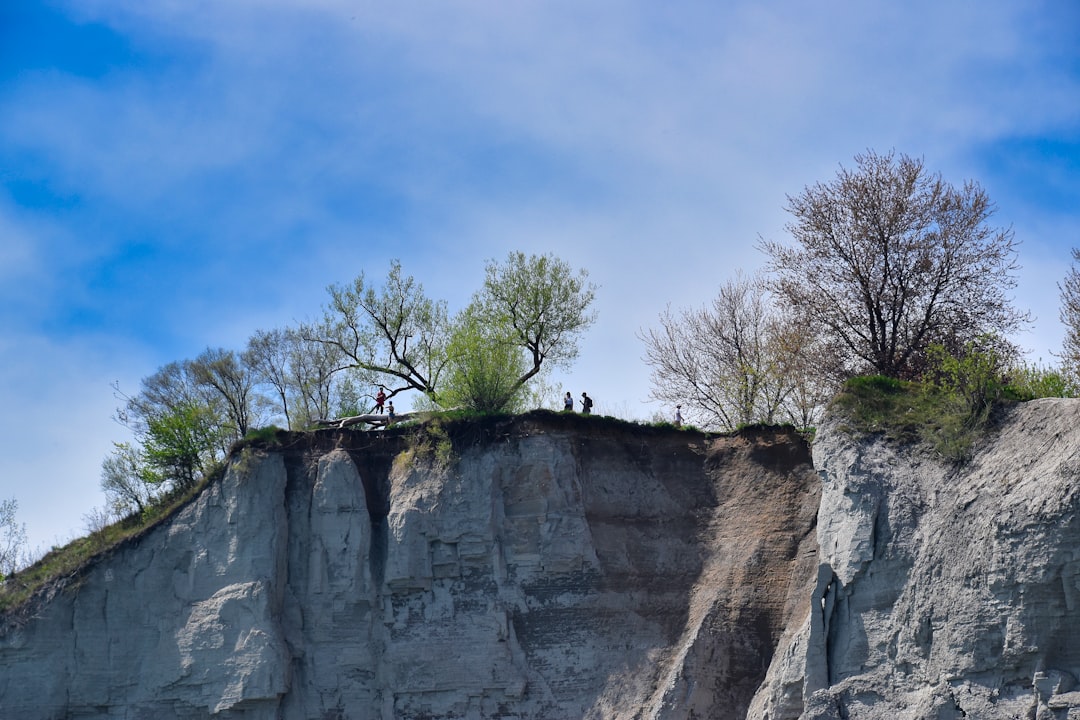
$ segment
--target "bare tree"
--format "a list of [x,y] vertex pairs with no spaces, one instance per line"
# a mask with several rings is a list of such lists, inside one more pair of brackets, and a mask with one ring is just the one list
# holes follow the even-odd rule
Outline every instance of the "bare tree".
[[121,517],[136,512],[141,514],[156,498],[161,488],[160,480],[147,470],[147,466],[138,448],[129,443],[114,443],[114,450],[102,463],[100,486],[109,502],[109,508]]
[[1073,262],[1063,282],[1058,284],[1062,303],[1060,311],[1060,320],[1065,326],[1066,330],[1061,357],[1063,368],[1069,377],[1075,382],[1080,381],[1080,270],[1076,267],[1080,259],[1080,249],[1074,248],[1071,251]]
[[350,359],[338,343],[312,339],[333,337],[335,331],[325,324],[317,326],[305,326],[289,336],[289,361],[290,382],[295,394],[294,406],[296,410],[293,418],[302,428],[319,419],[333,417],[341,379],[347,373],[367,377],[369,372],[365,367],[350,363]]
[[25,525],[17,522],[16,514],[18,506],[16,499],[0,500],[0,579],[14,572],[27,563],[27,537]]
[[223,407],[227,425],[233,440],[238,440],[244,437],[250,428],[259,421],[256,397],[256,377],[251,367],[242,361],[234,351],[221,348],[213,349],[209,348],[191,362],[191,373],[197,383],[216,393]]
[[289,330],[274,329],[270,331],[259,330],[249,339],[247,347],[241,356],[242,360],[253,372],[258,382],[272,389],[274,399],[273,406],[284,416],[287,427],[293,429],[292,405],[291,399],[294,394],[292,390],[290,362],[290,347],[295,342],[296,332]]
[[[652,398],[670,405],[683,404],[687,420],[708,427],[730,430],[743,424],[789,420],[788,406],[799,383],[806,380],[794,371],[809,368],[801,359],[810,344],[796,324],[786,322],[771,304],[763,280],[739,275],[724,284],[710,306],[674,314],[669,307],[660,317],[660,327],[639,335],[646,345],[645,361],[652,367]],[[812,417],[812,408],[806,408],[802,415]]]
[[788,198],[787,209],[795,219],[786,227],[796,242],[795,246],[763,241],[760,248],[769,255],[773,289],[824,333],[842,355],[840,359],[848,374],[870,371],[896,377],[917,374],[931,342],[958,350],[976,338],[989,334],[1004,336],[1020,328],[1029,318],[1012,307],[1007,293],[1015,286],[1016,255],[1013,231],[988,225],[995,208],[980,186],[970,181],[957,189],[925,170],[921,159],[870,152],[855,156],[855,170],[841,169],[833,183],[813,185]]

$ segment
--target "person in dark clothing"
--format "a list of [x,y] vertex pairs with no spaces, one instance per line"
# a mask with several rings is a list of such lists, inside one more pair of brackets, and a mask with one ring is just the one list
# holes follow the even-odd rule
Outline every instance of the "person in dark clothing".
[[593,406],[593,400],[583,391],[581,401],[583,414],[590,414]]

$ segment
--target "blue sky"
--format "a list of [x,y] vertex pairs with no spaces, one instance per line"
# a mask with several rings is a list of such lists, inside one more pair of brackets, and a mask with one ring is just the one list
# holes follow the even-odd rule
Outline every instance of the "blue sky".
[[640,419],[667,409],[648,404],[649,374],[637,336],[665,308],[704,304],[737,269],[752,273],[764,264],[755,242],[784,237],[786,195],[827,180],[865,149],[913,154],[954,184],[976,179],[997,203],[996,225],[1012,226],[1021,244],[1016,304],[1037,318],[1032,330],[1015,339],[1045,362],[1061,344],[1057,287],[1080,240],[1080,8],[1074,0],[851,2],[480,1],[394,4],[329,0],[17,1],[0,4],[0,431],[0,498],[15,497],[35,550],[82,535],[84,514],[104,501],[98,489],[100,462],[127,432],[114,422],[113,381],[129,392],[164,363],[194,357],[207,347],[242,348],[253,331],[290,325],[319,314],[328,286],[364,272],[381,278],[394,257],[435,296],[460,309],[482,280],[484,262],[513,250],[556,253],[597,282],[599,323],[589,332],[574,370],[553,378],[563,388],[595,396],[599,411]]

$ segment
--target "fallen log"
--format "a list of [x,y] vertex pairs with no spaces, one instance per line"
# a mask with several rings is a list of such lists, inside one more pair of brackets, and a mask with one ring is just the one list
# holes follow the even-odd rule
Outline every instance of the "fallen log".
[[[315,420],[316,424],[323,427],[335,427],[342,428],[353,425],[364,423],[374,426],[387,426],[391,421],[388,414],[378,414],[370,413],[353,416],[329,419],[319,419]],[[396,414],[393,419],[394,423],[401,422],[407,419],[411,419],[416,413],[406,413],[402,414]]]

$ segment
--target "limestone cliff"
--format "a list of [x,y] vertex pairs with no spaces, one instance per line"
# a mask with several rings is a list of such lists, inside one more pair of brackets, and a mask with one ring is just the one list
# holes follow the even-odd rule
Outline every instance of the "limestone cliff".
[[121,546],[38,597],[0,629],[0,717],[27,720],[67,718],[311,718],[341,720],[375,718],[743,718],[778,646],[804,618],[818,563],[814,530],[820,484],[804,441],[785,430],[751,430],[728,438],[555,414],[533,414],[512,420],[447,426],[446,433],[399,428],[383,432],[326,431],[279,435],[277,445],[235,452],[227,473],[165,524]]
[[913,448],[898,448],[880,441],[856,442],[835,419],[819,430],[812,453],[823,482],[818,533],[821,560],[815,588],[804,606],[802,623],[785,639],[748,716],[768,720],[827,720],[852,719],[935,720],[1028,718],[1042,720],[1080,718],[1080,694],[1075,687],[1080,667],[1080,401],[1046,399],[1017,405],[978,449],[972,461],[960,467],[939,464]]

